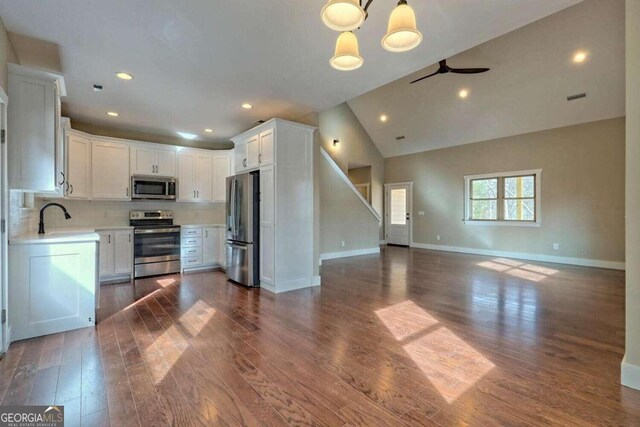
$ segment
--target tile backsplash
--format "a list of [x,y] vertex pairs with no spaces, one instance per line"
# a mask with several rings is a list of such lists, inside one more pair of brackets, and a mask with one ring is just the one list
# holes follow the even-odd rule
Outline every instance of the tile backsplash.
[[[45,212],[45,224],[48,229],[78,227],[93,227],[120,226],[129,224],[129,210],[174,210],[174,223],[181,225],[194,224],[219,224],[225,222],[225,203],[206,204],[159,201],[139,201],[135,202],[68,200],[57,201],[66,207],[72,218],[66,221],[61,211],[55,207],[48,208]],[[36,212],[45,204],[56,200],[35,199]],[[33,230],[37,232],[37,218]]]
[[28,209],[23,207],[24,194],[22,191],[10,190],[9,203],[9,237],[11,237],[27,233],[30,231],[37,231],[38,221],[38,211],[35,209]]

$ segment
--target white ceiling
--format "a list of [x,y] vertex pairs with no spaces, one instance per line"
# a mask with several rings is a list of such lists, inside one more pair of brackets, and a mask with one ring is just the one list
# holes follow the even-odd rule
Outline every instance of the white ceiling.
[[[194,0],[190,1],[72,0],[49,1],[35,0],[0,0],[0,15],[9,31],[58,44],[68,92],[63,111],[73,118],[92,123],[170,135],[178,130],[202,134],[204,127],[216,130],[208,141],[225,141],[244,130],[257,120],[274,117],[293,118],[334,106],[433,63],[576,3],[581,0],[412,0],[425,41],[418,48],[406,54],[393,54],[381,49],[380,40],[386,29],[386,21],[396,2],[377,0],[371,4],[369,19],[357,33],[365,65],[357,71],[345,73],[334,70],[329,66],[337,34],[322,25],[319,15],[325,0]],[[114,75],[115,71],[128,71],[136,77],[132,82],[118,81]],[[94,83],[104,84],[104,91],[98,95],[91,90]],[[118,111],[121,117],[112,120],[105,115],[105,111]],[[247,111],[239,107],[244,102],[251,102],[255,109]]]
[[[625,115],[624,2],[615,0],[586,0],[579,4],[450,58],[448,65],[452,67],[491,67],[491,72],[475,75],[438,75],[412,85],[410,81],[435,71],[436,67],[428,67],[349,101],[350,106],[383,155],[388,157],[491,139]],[[581,49],[588,52],[588,60],[580,66],[572,62],[573,53]],[[588,92],[588,98],[567,102],[567,96]],[[469,89],[469,97],[463,101],[457,97],[460,88]],[[378,118],[383,113],[389,117],[387,123],[381,123]],[[395,139],[401,135],[407,137],[400,142]]]

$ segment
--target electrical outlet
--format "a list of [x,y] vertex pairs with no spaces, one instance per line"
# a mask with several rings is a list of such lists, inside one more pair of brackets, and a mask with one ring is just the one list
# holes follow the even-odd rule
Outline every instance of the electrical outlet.
[[439,235],[437,235],[436,238],[439,242],[441,240],[441,236]]
[[345,247],[346,244],[345,241],[341,241],[341,246],[344,247]]
[[558,250],[559,248],[559,244],[557,243],[553,243],[553,248],[554,250]]
[[418,215],[420,216],[424,216],[425,215],[425,211],[418,211]]

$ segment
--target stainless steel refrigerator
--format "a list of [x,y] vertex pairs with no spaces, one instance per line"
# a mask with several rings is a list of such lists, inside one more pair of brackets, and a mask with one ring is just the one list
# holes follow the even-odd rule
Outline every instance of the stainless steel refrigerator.
[[259,287],[259,199],[259,182],[260,176],[258,171],[234,176],[226,178],[227,205],[226,216],[226,273],[228,278],[236,282],[252,287]]

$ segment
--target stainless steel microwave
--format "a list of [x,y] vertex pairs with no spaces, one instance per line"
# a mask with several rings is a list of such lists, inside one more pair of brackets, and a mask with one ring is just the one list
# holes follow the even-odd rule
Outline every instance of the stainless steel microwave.
[[172,200],[176,200],[177,196],[177,181],[175,178],[150,176],[134,175],[132,178],[132,199]]

